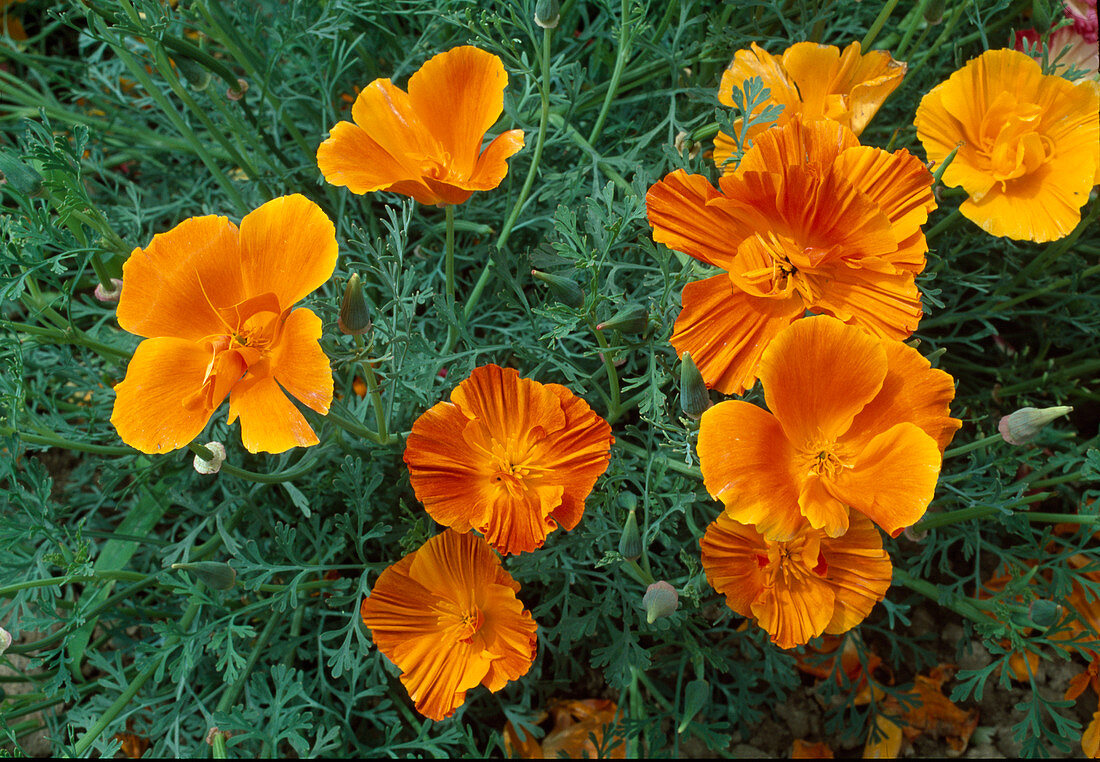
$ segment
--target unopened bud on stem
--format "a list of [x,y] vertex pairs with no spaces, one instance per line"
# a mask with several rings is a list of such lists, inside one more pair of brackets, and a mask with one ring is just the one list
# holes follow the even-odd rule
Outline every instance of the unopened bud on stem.
[[564,304],[575,308],[581,306],[584,300],[584,295],[579,285],[574,281],[568,278],[532,269],[532,277],[546,284],[557,299]]
[[681,410],[690,418],[699,419],[702,415],[711,405],[709,393],[704,380],[689,353],[685,351],[681,356],[682,362],[680,380],[680,396]]
[[624,333],[643,333],[648,325],[648,313],[644,305],[632,304],[621,308],[612,318],[597,325],[598,330],[614,329]]
[[643,597],[643,606],[646,612],[647,622],[652,624],[656,619],[672,615],[678,609],[678,594],[675,588],[665,581],[661,580],[649,585]]
[[364,295],[360,277],[356,272],[349,279],[346,285],[338,319],[338,327],[341,332],[350,335],[360,335],[370,330],[371,324],[368,307]]
[[1007,443],[1015,445],[1022,445],[1035,439],[1046,425],[1058,418],[1072,412],[1073,408],[1069,406],[1058,406],[1044,409],[1029,407],[1022,408],[1008,415],[1001,418],[998,424],[998,431]]
[[535,10],[534,17],[535,24],[544,29],[553,29],[558,26],[560,19],[560,8],[558,0],[538,0]]

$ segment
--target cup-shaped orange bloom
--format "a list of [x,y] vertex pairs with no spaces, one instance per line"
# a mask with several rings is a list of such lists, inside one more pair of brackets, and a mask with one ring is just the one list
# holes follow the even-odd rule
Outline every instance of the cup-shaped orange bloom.
[[708,386],[730,395],[752,387],[761,353],[778,332],[809,310],[834,316],[878,336],[902,340],[914,331],[923,313],[914,277],[924,268],[927,246],[921,227],[936,204],[931,190],[932,176],[917,158],[902,150],[893,153],[860,145],[851,130],[832,121],[803,122],[798,119],[760,134],[735,174],[722,177],[716,190],[705,177],[678,170],[652,186],[647,195],[648,218],[656,240],[727,272],[686,286],[672,340],[678,354],[689,351]]
[[[750,49],[738,51],[730,65],[723,74],[718,95],[719,101],[730,108],[736,106],[731,94],[734,88],[743,89],[748,78],[759,77],[770,93],[767,105],[783,106],[776,125],[784,125],[797,115],[805,121],[828,119],[844,125],[858,136],[891,93],[900,85],[907,68],[906,63],[895,61],[887,51],[871,51],[862,55],[859,42],[853,42],[842,51],[837,47],[802,41],[791,46],[779,58],[772,55],[753,42]],[[735,166],[727,162],[737,147],[731,136],[719,132],[715,139],[714,162],[727,173],[733,173]],[[745,137],[751,141],[770,124],[752,126]]]
[[922,517],[933,497],[944,449],[961,423],[948,412],[955,388],[951,376],[933,367],[914,349],[898,341],[876,338],[828,316],[816,316],[794,323],[771,342],[760,363],[760,377],[769,412],[744,401],[724,401],[702,415],[697,449],[705,485],[711,495],[723,502],[729,518],[754,526],[769,541],[787,542],[800,531],[804,520],[830,537],[839,537],[849,528],[849,508],[865,515],[893,536]]
[[122,292],[116,313],[120,326],[145,338],[129,363],[125,379],[115,387],[116,399],[111,420],[124,442],[148,454],[184,447],[201,432],[216,409],[229,396],[229,424],[240,418],[243,443],[250,452],[282,452],[292,447],[317,444],[317,437],[287,393],[317,412],[327,413],[334,392],[330,365],[319,344],[322,328],[320,319],[309,309],[292,306],[331,278],[338,254],[334,226],[317,205],[298,194],[271,200],[244,217],[239,228],[223,216],[191,217],[167,232],[155,236],[147,248],[135,250],[124,265]]
[[607,469],[612,438],[610,426],[581,399],[560,384],[543,384],[519,376],[518,371],[489,364],[478,368],[452,391],[450,402],[441,402],[429,409],[413,425],[404,455],[415,494],[435,521],[462,532],[474,527],[501,554],[514,554],[538,549],[559,525],[571,531],[582,518],[585,501],[599,476]]
[[1055,75],[1043,75],[1040,64],[1021,52],[1006,49],[985,51],[923,97],[914,123],[929,160],[939,165],[958,144],[959,151],[941,177],[947,186],[961,186],[970,196],[959,206],[962,214],[990,234],[1043,243],[1064,237],[1077,225],[1093,185],[1100,181],[1100,84],[1090,79],[1074,83]]
[[495,692],[527,672],[536,656],[536,624],[516,596],[520,586],[502,567],[499,558],[479,536],[446,530],[382,572],[360,609],[363,622],[371,630],[375,646],[402,670],[401,680],[420,713],[436,721],[447,718],[464,703],[466,692],[480,684]]
[[496,188],[507,174],[507,159],[524,147],[523,130],[505,131],[482,150],[483,137],[503,112],[503,94],[508,78],[499,57],[471,46],[462,46],[434,56],[409,78],[408,93],[393,85],[389,79],[377,79],[360,91],[351,109],[354,123],[342,121],[335,125],[316,153],[319,167],[327,182],[360,194],[386,190],[411,197],[423,204],[461,204],[474,192]]
[[710,586],[726,597],[727,604],[733,611],[756,620],[779,648],[792,648],[822,634],[841,634],[860,624],[878,601],[882,600],[891,583],[892,567],[878,531],[868,518],[855,515],[847,532],[834,539],[803,522],[787,541],[769,541],[753,527],[739,523],[722,514],[708,528],[700,542],[702,565]]

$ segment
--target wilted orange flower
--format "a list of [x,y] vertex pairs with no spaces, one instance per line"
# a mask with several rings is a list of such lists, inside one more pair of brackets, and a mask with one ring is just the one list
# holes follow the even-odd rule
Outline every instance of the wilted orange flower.
[[1039,64],[1020,51],[991,49],[971,61],[923,97],[915,117],[916,130],[930,161],[939,165],[958,144],[959,151],[941,178],[947,186],[962,186],[970,197],[959,206],[962,214],[990,234],[1041,243],[1065,237],[1080,221],[1080,212],[1100,174],[1100,84],[1088,79],[1075,84],[1056,75],[1043,75]]
[[[614,702],[604,699],[586,699],[582,700],[559,700],[551,702],[550,709],[553,725],[541,742],[530,735],[521,736],[510,721],[505,724],[503,737],[506,754],[525,759],[558,759],[564,757],[574,759],[599,759],[601,749],[610,759],[625,759],[626,747],[621,731],[616,724],[618,711]],[[539,712],[537,723],[541,723],[547,719],[547,712]],[[605,743],[605,732],[612,732],[612,737]]]
[[292,306],[324,283],[334,270],[338,250],[333,224],[316,204],[298,194],[271,200],[244,217],[239,228],[223,216],[194,217],[155,237],[146,249],[135,249],[123,267],[123,288],[116,314],[121,327],[145,338],[130,361],[124,381],[115,386],[116,399],[111,420],[123,441],[147,454],[183,447],[198,435],[227,395],[230,402],[228,424],[240,418],[243,443],[250,452],[282,452],[292,447],[316,444],[318,439],[287,393],[317,412],[326,413],[334,393],[330,365],[319,344],[322,322],[311,310]]
[[503,93],[508,77],[499,57],[471,46],[462,46],[434,56],[409,78],[407,93],[393,85],[389,79],[377,79],[360,91],[352,108],[354,123],[342,121],[335,125],[317,151],[318,166],[327,181],[358,194],[387,190],[411,197],[423,204],[461,204],[475,191],[495,189],[508,172],[506,160],[524,146],[523,130],[505,131],[482,150],[483,136],[503,112]]
[[735,173],[721,178],[719,191],[704,177],[677,170],[651,187],[647,195],[648,218],[656,240],[727,272],[686,285],[672,341],[678,353],[689,351],[708,386],[727,394],[740,393],[754,384],[760,354],[779,331],[809,310],[832,315],[882,338],[903,339],[914,331],[923,313],[914,277],[924,268],[927,247],[921,228],[935,204],[931,190],[932,176],[919,160],[905,151],[890,152],[860,145],[853,132],[837,122],[793,120],[784,126],[761,133]]
[[861,623],[890,587],[893,567],[882,545],[881,535],[868,518],[855,515],[847,532],[835,539],[803,522],[788,541],[771,542],[751,526],[739,523],[723,513],[709,526],[701,540],[702,565],[710,585],[726,597],[727,606],[743,616],[753,618],[771,637],[772,642],[785,649],[801,645],[823,633],[834,634],[844,633]]
[[20,21],[8,7],[16,2],[22,3],[26,0],[0,0],[0,19],[3,23],[0,26],[0,31],[14,40],[21,41],[26,40],[27,36],[25,30]]
[[[887,51],[871,51],[862,55],[860,42],[853,42],[842,51],[837,47],[802,41],[791,46],[778,59],[753,42],[750,49],[738,51],[730,65],[723,74],[718,95],[719,101],[730,108],[736,106],[731,95],[734,88],[743,89],[748,78],[759,77],[770,92],[767,104],[783,106],[775,125],[784,125],[797,115],[807,122],[826,119],[842,123],[858,136],[891,93],[900,85],[907,68],[906,63],[895,61]],[[734,139],[720,132],[715,139],[714,162],[727,173],[732,173],[737,167],[726,163],[736,149]],[[752,126],[746,136],[750,141],[771,124],[764,123]]]
[[563,386],[520,378],[516,370],[490,365],[479,367],[452,391],[450,402],[440,402],[414,422],[404,455],[415,494],[435,521],[462,532],[474,527],[502,555],[536,550],[559,524],[570,530],[581,520],[585,501],[599,476],[607,469],[612,438],[609,425],[579,398]]
[[950,417],[949,404],[955,394],[952,377],[934,368],[916,350],[900,342],[876,338],[830,317],[818,316],[796,322],[777,337],[764,352],[759,372],[770,413],[745,401],[724,401],[707,410],[701,418],[697,452],[707,492],[724,503],[728,518],[753,526],[770,541],[787,542],[804,532],[803,520],[835,539],[849,529],[849,508],[865,515],[893,536],[922,517],[934,494],[943,450],[962,422]]
[[464,703],[467,691],[481,684],[494,693],[527,672],[536,656],[536,624],[516,596],[520,585],[502,568],[499,558],[479,536],[446,530],[381,573],[369,597],[361,604],[361,615],[378,649],[402,670],[401,680],[420,713],[433,720],[445,719]]

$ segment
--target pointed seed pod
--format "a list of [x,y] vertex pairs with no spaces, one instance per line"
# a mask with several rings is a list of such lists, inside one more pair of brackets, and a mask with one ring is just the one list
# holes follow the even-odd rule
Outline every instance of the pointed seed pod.
[[204,561],[191,563],[175,563],[171,565],[171,569],[189,572],[212,589],[221,590],[228,590],[235,586],[237,573],[229,564],[223,562]]
[[338,319],[338,327],[340,331],[348,335],[360,335],[370,330],[371,322],[368,308],[364,295],[360,277],[356,272],[349,279],[346,285]]
[[681,357],[682,361],[680,379],[680,403],[682,412],[689,417],[698,420],[706,410],[712,406],[708,390],[700,372],[688,352],[684,351]]
[[648,312],[644,306],[636,304],[630,304],[619,310],[612,318],[597,325],[598,330],[614,329],[624,333],[643,333],[648,325]]
[[711,690],[708,682],[703,679],[697,679],[690,682],[685,688],[682,720],[677,729],[678,734],[683,734],[691,721],[710,700]]
[[1005,441],[1013,445],[1022,445],[1035,439],[1046,425],[1058,418],[1072,412],[1073,408],[1069,406],[1058,406],[1044,409],[1029,407],[1022,408],[1008,415],[1001,418],[998,424],[998,430]]
[[585,298],[580,286],[574,281],[568,278],[532,269],[532,277],[546,284],[557,299],[565,305],[576,308],[582,305]]
[[629,561],[634,561],[641,557],[643,548],[635,510],[631,508],[624,526],[618,547],[619,554]]
[[558,26],[560,19],[560,8],[558,0],[538,0],[535,7],[534,18],[535,24],[544,29],[553,29]]
[[642,601],[646,613],[647,623],[652,624],[656,619],[668,616],[674,613],[678,607],[678,594],[675,588],[665,581],[661,580],[649,585]]

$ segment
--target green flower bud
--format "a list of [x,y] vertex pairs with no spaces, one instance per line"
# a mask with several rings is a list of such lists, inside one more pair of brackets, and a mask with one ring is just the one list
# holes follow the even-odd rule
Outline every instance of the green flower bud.
[[1034,625],[1045,630],[1058,622],[1062,614],[1062,607],[1052,601],[1044,599],[1040,599],[1031,603],[1029,610],[1029,617]]
[[211,72],[193,59],[182,57],[172,59],[181,73],[194,90],[199,91],[205,90],[209,85],[211,81]]
[[648,325],[648,311],[642,305],[632,304],[621,308],[612,318],[597,325],[598,330],[614,329],[624,333],[643,333]]
[[647,622],[651,624],[657,619],[673,614],[678,609],[678,593],[670,584],[662,580],[649,585],[643,597],[643,606],[646,612]]
[[371,322],[368,308],[364,295],[360,277],[356,272],[349,279],[346,285],[338,319],[338,327],[341,332],[350,335],[360,335],[370,330]]
[[1058,406],[1045,409],[1040,409],[1029,407],[1022,408],[1008,415],[1001,418],[998,424],[998,430],[1005,441],[1013,445],[1021,445],[1031,441],[1036,438],[1045,426],[1057,418],[1072,412],[1073,408],[1068,406]]
[[546,284],[554,295],[561,303],[574,308],[581,306],[584,300],[584,295],[579,285],[574,281],[568,278],[532,269],[532,277]]
[[560,8],[558,0],[538,0],[535,9],[534,18],[535,24],[544,29],[553,29],[558,26],[560,19]]
[[684,351],[681,357],[680,392],[681,410],[689,417],[697,420],[712,405],[708,390],[700,372],[688,352]]
[[219,590],[228,590],[235,586],[237,576],[235,571],[229,564],[222,562],[205,561],[192,563],[176,563],[171,565],[171,569],[190,572],[197,578],[211,588]]
[[619,543],[618,548],[619,553],[626,559],[630,561],[636,561],[642,554],[642,541],[636,517],[636,511],[630,508]]
[[708,681],[701,679],[697,679],[690,682],[685,688],[682,720],[677,729],[677,734],[682,734],[696,715],[710,701],[711,691]]
[[939,24],[942,20],[945,8],[945,0],[931,0],[925,7],[923,14],[924,20],[930,25],[934,26]]

